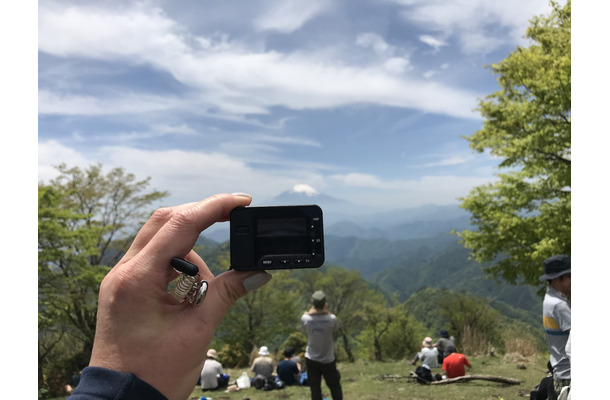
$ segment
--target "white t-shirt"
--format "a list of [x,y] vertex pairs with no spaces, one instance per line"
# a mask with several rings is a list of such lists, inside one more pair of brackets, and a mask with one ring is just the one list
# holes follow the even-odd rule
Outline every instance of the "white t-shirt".
[[330,313],[318,314],[311,314],[305,313],[301,318],[301,326],[308,338],[308,342],[305,354],[305,357],[313,361],[324,363],[329,363],[335,361],[333,333],[338,328],[338,321],[335,315]]
[[204,366],[201,373],[201,383],[202,389],[213,389],[218,387],[218,377],[223,374],[223,369],[221,363],[213,359],[206,359]]

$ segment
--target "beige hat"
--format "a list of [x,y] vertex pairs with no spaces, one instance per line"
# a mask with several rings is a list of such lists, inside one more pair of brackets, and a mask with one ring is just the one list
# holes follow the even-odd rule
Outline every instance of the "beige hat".
[[209,349],[207,352],[207,357],[215,359],[217,358],[217,354],[216,350],[212,349]]

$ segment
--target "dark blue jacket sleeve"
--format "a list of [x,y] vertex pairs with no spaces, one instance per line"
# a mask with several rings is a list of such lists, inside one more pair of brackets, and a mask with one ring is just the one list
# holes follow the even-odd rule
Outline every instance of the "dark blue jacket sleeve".
[[116,371],[98,367],[87,367],[82,372],[79,384],[74,391],[68,398],[70,400],[167,400],[167,398],[152,386],[144,381],[136,377],[134,374],[122,373]]

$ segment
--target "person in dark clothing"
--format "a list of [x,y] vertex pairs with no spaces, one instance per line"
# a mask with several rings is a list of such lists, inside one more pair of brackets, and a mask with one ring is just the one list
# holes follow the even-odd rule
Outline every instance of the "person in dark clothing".
[[452,353],[457,352],[454,338],[449,336],[448,330],[442,329],[439,334],[440,338],[435,345],[437,348],[439,353],[438,356],[438,361],[441,366],[445,357]]
[[298,367],[296,363],[290,359],[294,353],[289,350],[284,350],[284,359],[278,363],[276,371],[279,378],[283,381],[285,385],[294,385],[299,382],[299,378],[300,372]]

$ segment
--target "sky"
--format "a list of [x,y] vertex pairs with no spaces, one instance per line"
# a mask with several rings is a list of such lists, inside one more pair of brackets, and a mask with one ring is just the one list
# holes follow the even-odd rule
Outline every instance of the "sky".
[[252,194],[256,205],[294,187],[313,193],[318,192],[371,208],[407,208],[427,204],[455,204],[474,187],[495,180],[497,158],[472,151],[466,138],[481,128],[482,120],[476,109],[479,99],[500,89],[488,65],[501,61],[518,46],[530,45],[523,37],[531,17],[550,12],[547,0],[490,1],[486,0],[323,0],[281,1],[262,0],[154,1],[43,1],[38,2],[38,180],[44,183],[58,175],[54,166],[62,163],[83,168],[100,162],[106,171],[119,166],[141,178],[151,177],[150,189],[170,191],[165,206],[198,200],[219,192],[244,192]]

